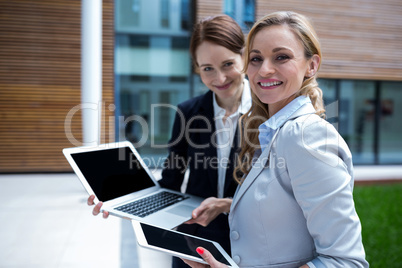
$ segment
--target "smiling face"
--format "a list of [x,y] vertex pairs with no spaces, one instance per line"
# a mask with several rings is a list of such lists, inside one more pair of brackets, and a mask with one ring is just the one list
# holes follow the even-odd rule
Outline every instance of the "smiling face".
[[228,49],[210,42],[204,41],[196,48],[196,58],[202,82],[211,90],[216,94],[218,101],[230,98],[235,98],[239,97],[242,91],[244,74],[242,74],[243,60],[240,54],[235,53]]
[[247,70],[251,88],[256,95],[263,103],[268,104],[268,109],[271,116],[280,110],[295,98],[297,93],[301,88],[304,78],[314,75],[318,68],[320,59],[318,55],[314,55],[311,59],[306,59],[302,42],[287,25],[276,25],[264,28],[255,34],[249,50],[249,60]]

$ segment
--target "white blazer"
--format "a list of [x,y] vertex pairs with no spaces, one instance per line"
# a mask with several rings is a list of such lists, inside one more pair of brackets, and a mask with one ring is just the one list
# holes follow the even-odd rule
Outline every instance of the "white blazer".
[[232,258],[241,267],[297,267],[307,263],[311,267],[368,267],[362,242],[360,222],[355,210],[353,198],[353,170],[351,154],[346,144],[333,126],[315,114],[315,110],[311,103],[307,103],[294,113],[276,132],[270,144],[254,161],[253,167],[243,182],[238,188],[233,200],[229,217]]

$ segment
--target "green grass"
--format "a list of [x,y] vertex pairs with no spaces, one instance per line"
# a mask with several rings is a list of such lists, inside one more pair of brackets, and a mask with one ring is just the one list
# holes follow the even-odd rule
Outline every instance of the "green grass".
[[366,258],[372,268],[382,267],[393,268],[402,267],[402,183],[395,184],[362,186],[357,185],[354,189],[354,197],[356,209],[361,221],[363,242],[366,253]]

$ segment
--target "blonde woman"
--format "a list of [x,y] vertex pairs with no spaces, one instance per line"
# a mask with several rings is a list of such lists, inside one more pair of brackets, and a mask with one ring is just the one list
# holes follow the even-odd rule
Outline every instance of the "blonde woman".
[[[368,267],[362,242],[360,222],[355,210],[353,198],[353,173],[352,158],[349,148],[333,126],[324,121],[324,109],[321,91],[317,84],[316,77],[322,58],[320,45],[316,33],[306,17],[293,12],[276,12],[261,19],[253,26],[247,38],[245,56],[245,70],[249,78],[253,103],[249,112],[242,117],[242,142],[238,165],[234,173],[240,184],[231,204],[220,210],[220,212],[230,212],[229,218],[232,258],[241,267]],[[208,251],[203,248],[197,248],[197,252],[213,267],[227,267],[214,259]],[[203,264],[185,261],[193,267],[204,267]]]

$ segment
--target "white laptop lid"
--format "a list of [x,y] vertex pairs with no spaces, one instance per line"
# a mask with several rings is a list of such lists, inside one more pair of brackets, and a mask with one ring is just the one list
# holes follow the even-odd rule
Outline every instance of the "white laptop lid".
[[[186,194],[182,201],[175,203],[144,217],[127,213],[116,208],[119,206],[131,202],[161,191],[162,189],[136,150],[129,141],[115,143],[103,144],[96,147],[83,147],[67,148],[62,151],[88,193],[95,195],[95,203],[103,201],[102,210],[108,211],[112,215],[130,219],[134,219],[170,229],[175,227],[191,218],[192,211],[202,203],[202,198]],[[180,192],[164,189],[162,190],[170,192],[183,196]]]

